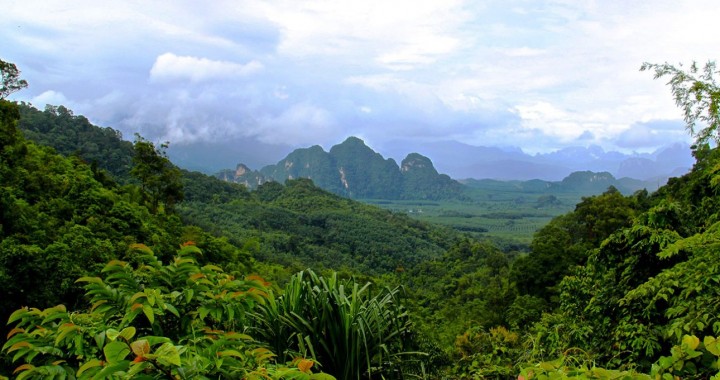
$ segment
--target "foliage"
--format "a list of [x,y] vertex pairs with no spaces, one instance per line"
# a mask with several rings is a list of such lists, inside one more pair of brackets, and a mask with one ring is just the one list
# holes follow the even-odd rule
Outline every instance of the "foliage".
[[649,375],[632,370],[613,370],[595,366],[593,362],[587,363],[582,360],[578,362],[571,356],[564,356],[553,361],[543,362],[523,368],[518,376],[518,380],[528,380],[532,379],[543,380],[555,380],[576,379],[580,380],[601,379],[645,380],[649,380],[653,378]]
[[506,255],[490,244],[466,239],[458,242],[439,258],[425,261],[413,267],[408,267],[397,273],[398,280],[408,292],[409,307],[420,330],[443,346],[451,346],[458,335],[472,327],[487,329],[498,326],[509,326],[508,311],[516,296],[516,292],[508,277],[509,261]]
[[400,289],[387,289],[374,292],[370,282],[363,286],[353,281],[341,279],[335,271],[330,277],[320,276],[308,269],[293,276],[281,295],[276,297],[271,294],[269,300],[258,308],[256,319],[258,336],[270,343],[275,352],[282,353],[287,360],[298,355],[312,356],[322,364],[324,370],[340,379],[404,378],[410,373],[421,373],[424,353],[407,351],[413,348],[413,334],[408,316],[400,301]]
[[[251,263],[248,252],[233,246],[225,239],[212,236],[205,231],[183,225],[177,216],[165,213],[152,214],[144,204],[138,188],[132,185],[120,187],[111,181],[99,181],[96,171],[76,157],[65,158],[55,153],[51,148],[38,146],[24,139],[16,127],[20,114],[17,104],[0,100],[0,135],[4,144],[0,150],[0,285],[3,289],[3,298],[0,304],[0,319],[5,320],[12,311],[24,305],[34,305],[42,309],[63,303],[71,307],[80,303],[83,291],[81,286],[73,282],[75,278],[98,274],[106,261],[123,256],[130,242],[141,241],[152,246],[158,256],[164,259],[170,258],[182,236],[195,241],[206,252],[201,261],[228,264],[237,269],[247,268]],[[4,332],[0,337],[0,345],[5,338]]]
[[531,365],[525,365],[517,378],[522,380],[541,379],[627,379],[639,380],[660,379],[666,380],[681,379],[716,379],[720,377],[718,362],[720,355],[720,341],[712,336],[706,336],[702,341],[694,335],[684,335],[679,344],[674,345],[670,350],[670,356],[661,356],[652,366],[651,371],[647,374],[632,369],[628,370],[612,370],[599,367],[591,360],[576,355],[566,354],[555,360],[542,362]]
[[521,294],[526,294],[541,298],[552,304],[557,304],[557,286],[564,276],[569,274],[571,269],[577,265],[583,265],[587,259],[589,250],[596,246],[618,229],[630,225],[634,216],[645,207],[644,193],[640,192],[631,197],[624,197],[615,187],[610,187],[606,192],[598,196],[584,197],[571,213],[556,218],[537,232],[532,242],[530,254],[517,260],[514,265],[512,276]]
[[265,301],[267,296],[264,281],[255,275],[239,280],[215,265],[199,266],[195,258],[201,251],[190,243],[184,245],[170,264],[163,265],[148,247],[136,245],[128,261],[111,260],[103,269],[104,277],[83,277],[77,280],[85,284],[86,294],[91,305],[87,311],[68,312],[63,305],[42,310],[23,308],[10,315],[9,323],[15,323],[3,348],[4,353],[13,356],[13,361],[22,363],[14,371],[18,379],[33,378],[166,378],[186,379],[195,378],[286,378],[305,379],[320,378],[311,374],[312,361],[300,358],[289,366],[273,365],[274,354],[243,332],[248,322],[248,314]]
[[86,117],[79,115],[74,115],[72,111],[61,105],[57,106],[48,105],[41,111],[26,103],[19,103],[20,115],[18,127],[26,138],[40,145],[52,146],[58,153],[67,156],[78,156],[92,167],[95,174],[101,169],[110,173],[115,181],[126,184],[130,178],[129,172],[132,166],[133,148],[132,143],[122,140],[122,134],[115,129],[98,127],[91,124]]
[[28,86],[28,83],[23,79],[19,79],[20,72],[15,64],[1,60],[0,58],[0,76],[1,80],[0,89],[0,100],[7,98],[7,96]]
[[653,64],[645,62],[641,67],[641,71],[649,70],[654,72],[654,79],[669,76],[670,80],[667,84],[671,86],[671,90],[678,107],[683,111],[687,129],[695,139],[697,145],[702,145],[712,140],[720,144],[720,88],[715,77],[718,73],[715,62],[708,62],[701,70],[694,61],[687,70],[683,70],[681,63],[678,67],[667,63],[661,64]]
[[495,327],[486,332],[475,328],[470,329],[456,339],[455,348],[457,359],[451,373],[454,378],[465,379],[510,378],[517,373],[516,363],[520,363],[525,351],[522,346],[522,341],[517,333],[512,332],[502,327]]
[[331,194],[316,187],[307,179],[289,180],[284,186],[274,182],[265,183],[246,198],[241,198],[225,203],[185,202],[176,208],[184,219],[206,229],[228,237],[231,243],[240,246],[256,239],[260,244],[256,257],[262,261],[279,263],[298,270],[309,267],[317,269],[346,269],[373,274],[393,272],[399,267],[415,265],[427,258],[440,256],[458,237],[456,233],[411,219],[405,215],[393,213]]
[[720,340],[712,336],[705,336],[702,341],[694,335],[683,335],[681,343],[672,347],[670,356],[662,356],[652,367],[651,375],[656,378],[660,378],[669,380],[678,378],[689,379],[696,379],[705,378],[716,379],[720,378],[719,366],[720,360]]
[[171,163],[165,152],[167,148],[167,143],[161,144],[159,148],[155,147],[153,143],[148,141],[136,134],[136,139],[133,145],[134,150],[133,165],[130,174],[140,181],[141,190],[149,202],[150,209],[156,213],[160,204],[164,205],[166,209],[172,210],[177,202],[182,201],[183,197],[181,174],[180,170]]

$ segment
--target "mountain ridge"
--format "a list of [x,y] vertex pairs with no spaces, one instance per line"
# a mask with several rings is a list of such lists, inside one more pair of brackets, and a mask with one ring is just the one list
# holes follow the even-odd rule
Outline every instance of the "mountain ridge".
[[244,184],[252,189],[269,181],[282,182],[299,178],[309,178],[318,186],[333,193],[351,198],[410,199],[439,199],[462,198],[463,185],[444,174],[438,173],[430,159],[418,153],[411,153],[398,165],[394,159],[384,157],[366,145],[362,139],[352,136],[341,143],[333,146],[327,152],[319,145],[296,149],[276,164],[266,166],[257,171],[250,170],[245,164],[239,164],[234,171],[227,169],[219,172],[215,176],[226,181]]

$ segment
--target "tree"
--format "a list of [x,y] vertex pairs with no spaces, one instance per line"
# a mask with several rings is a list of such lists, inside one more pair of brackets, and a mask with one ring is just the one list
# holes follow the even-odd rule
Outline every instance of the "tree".
[[8,62],[6,62],[0,59],[0,74],[2,78],[2,84],[0,88],[0,99],[4,99],[11,94],[28,86],[28,83],[24,80],[19,78],[20,72],[15,64]]
[[172,209],[175,204],[183,199],[183,189],[180,170],[171,163],[166,154],[167,143],[161,144],[159,149],[151,142],[144,139],[140,135],[136,134],[136,139],[133,146],[134,152],[133,162],[134,166],[129,173],[141,181],[141,188],[147,199],[150,203],[150,208],[153,212],[157,211],[160,203],[163,203],[167,209]]
[[[678,68],[667,63],[661,64],[653,64],[645,62],[641,67],[641,71],[651,70],[655,73],[654,78],[656,79],[667,76],[671,78],[668,83],[671,87],[677,106],[683,110],[685,122],[690,133],[696,140],[697,145],[705,144],[712,139],[720,144],[720,88],[714,76],[718,73],[715,62],[708,62],[701,70],[694,61],[688,71],[683,70],[681,63]],[[702,124],[701,128],[697,128],[697,124]]]

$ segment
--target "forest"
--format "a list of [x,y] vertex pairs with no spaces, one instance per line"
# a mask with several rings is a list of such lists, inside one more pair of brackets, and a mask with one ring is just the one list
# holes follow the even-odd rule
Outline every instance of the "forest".
[[554,217],[534,234],[528,246],[508,244],[332,194],[303,179],[264,183],[255,189],[177,167],[166,157],[167,144],[156,144],[136,134],[132,143],[112,128],[100,128],[61,105],[39,110],[30,104],[8,101],[7,96],[27,86],[15,64],[0,61],[3,81],[0,96],[0,283],[5,290],[1,303],[0,378],[35,379],[193,379],[202,378],[285,379],[595,379],[720,378],[720,194],[720,133],[720,95],[714,63],[682,69],[668,64],[643,64],[642,69],[668,81],[694,142],[694,169],[653,192],[641,190],[627,196],[611,186],[600,195],[583,197],[570,212]]

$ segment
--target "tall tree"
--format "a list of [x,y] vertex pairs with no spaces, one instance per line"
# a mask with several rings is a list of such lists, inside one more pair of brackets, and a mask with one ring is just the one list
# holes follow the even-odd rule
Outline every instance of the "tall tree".
[[[714,77],[720,73],[716,68],[715,62],[708,62],[701,70],[694,61],[688,70],[683,70],[681,63],[678,68],[668,63],[660,64],[653,64],[645,62],[641,67],[641,71],[652,70],[655,74],[653,78],[657,79],[666,76],[670,77],[669,83],[676,103],[683,111],[687,129],[696,140],[697,145],[705,144],[711,139],[720,144],[720,87]],[[697,128],[697,124],[701,124],[701,128]]]
[[5,99],[7,96],[28,86],[28,83],[24,80],[19,78],[20,72],[15,64],[1,60],[0,58],[0,75],[2,79],[2,83],[0,87],[0,99]]
[[136,139],[134,143],[134,148],[133,167],[130,173],[140,181],[141,188],[146,199],[149,203],[152,211],[157,212],[161,203],[168,209],[172,210],[175,204],[183,200],[183,188],[180,170],[171,163],[165,151],[169,144],[164,143],[158,148],[151,142],[136,134]]

